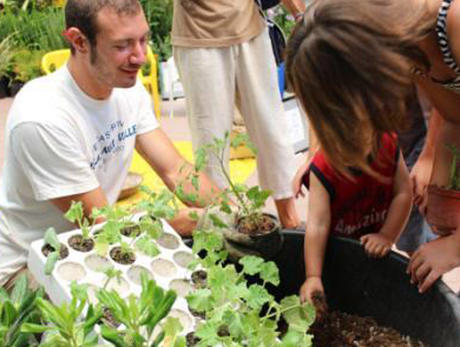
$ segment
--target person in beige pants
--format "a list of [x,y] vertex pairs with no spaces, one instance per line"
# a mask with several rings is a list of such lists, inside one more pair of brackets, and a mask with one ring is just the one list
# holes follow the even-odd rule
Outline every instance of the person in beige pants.
[[[243,117],[250,138],[258,150],[257,161],[260,184],[262,188],[271,190],[283,228],[296,228],[299,224],[291,184],[294,173],[294,154],[287,133],[282,103],[278,88],[276,66],[266,25],[254,0],[175,0],[172,36],[174,55],[186,96],[186,107],[194,149],[211,142],[214,137],[223,138],[225,133],[231,131],[235,102]],[[209,177],[221,187],[225,186],[225,180],[218,167],[218,163],[211,159],[205,171]],[[303,0],[283,0],[284,5],[293,13],[295,18],[300,18],[305,8]],[[229,152],[227,147],[225,162],[228,166]]]

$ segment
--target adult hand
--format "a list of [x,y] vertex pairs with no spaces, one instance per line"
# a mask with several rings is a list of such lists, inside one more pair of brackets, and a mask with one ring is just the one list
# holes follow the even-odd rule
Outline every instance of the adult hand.
[[418,284],[419,292],[422,293],[429,289],[436,280],[445,273],[455,268],[460,265],[460,230],[457,229],[456,233],[448,236],[442,237],[422,245],[418,249],[412,256],[407,269],[407,273],[410,273],[412,283]]
[[360,238],[361,243],[363,246],[365,251],[369,257],[378,258],[385,256],[390,250],[393,243],[393,241],[385,235],[378,233],[372,233],[364,235]]
[[424,215],[426,214],[427,196],[427,190],[430,180],[432,172],[433,166],[433,159],[431,156],[421,155],[413,167],[410,173],[410,176],[413,187],[414,199],[414,204],[417,205],[421,213]]

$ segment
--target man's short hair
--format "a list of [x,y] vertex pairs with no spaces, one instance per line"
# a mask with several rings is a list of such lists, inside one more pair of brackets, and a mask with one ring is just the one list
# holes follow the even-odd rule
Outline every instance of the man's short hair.
[[[132,15],[137,14],[141,7],[141,6],[138,0],[68,0],[65,7],[65,18],[66,28],[75,27],[77,28],[86,36],[92,47],[96,46],[96,37],[98,30],[96,19],[97,15],[103,8],[108,7],[114,10],[118,14],[123,14]],[[72,45],[71,48],[72,53],[74,52],[74,48]]]

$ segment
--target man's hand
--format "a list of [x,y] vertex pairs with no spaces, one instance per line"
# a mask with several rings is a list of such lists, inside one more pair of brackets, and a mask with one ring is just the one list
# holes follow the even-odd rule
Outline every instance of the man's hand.
[[[436,280],[445,273],[459,266],[460,266],[460,235],[453,234],[445,237],[441,237],[437,239],[421,245],[411,258],[407,270],[411,277],[411,283],[418,284],[419,292],[422,293],[429,289]],[[458,229],[456,233],[460,232]]]
[[433,162],[431,157],[427,156],[420,156],[410,172],[410,176],[413,187],[414,199],[414,204],[417,205],[421,213],[424,215],[426,214],[427,196],[427,188],[429,184],[432,172],[433,166]]
[[378,258],[385,256],[390,250],[393,243],[393,240],[386,236],[381,233],[372,233],[362,236],[360,239],[361,243],[363,246],[365,251],[369,257]]

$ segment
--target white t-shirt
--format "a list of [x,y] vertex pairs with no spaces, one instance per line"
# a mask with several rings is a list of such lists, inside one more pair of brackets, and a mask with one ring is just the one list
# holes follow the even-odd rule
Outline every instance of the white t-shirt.
[[153,130],[159,126],[152,110],[151,99],[139,80],[133,88],[115,88],[107,100],[93,100],[79,88],[66,66],[54,73],[31,81],[18,93],[10,110],[6,126],[4,167],[0,190],[0,286],[26,263],[30,242],[43,237],[47,228],[54,227],[58,233],[75,227],[64,219],[62,212],[48,200],[52,199],[87,192],[101,186],[110,205],[115,202],[120,192],[132,159],[136,136]]

